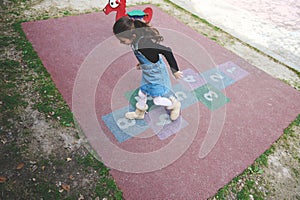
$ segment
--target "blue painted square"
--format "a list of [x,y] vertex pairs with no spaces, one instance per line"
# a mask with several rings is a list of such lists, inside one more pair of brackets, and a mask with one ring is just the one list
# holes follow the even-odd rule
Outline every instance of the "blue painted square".
[[232,84],[236,81],[235,80],[231,78],[227,75],[225,74],[221,71],[216,68],[213,68],[201,74],[200,75],[207,81],[205,82],[209,83],[218,89],[222,90],[223,89]]
[[133,107],[129,106],[130,107],[125,107],[121,109],[114,111],[113,112],[106,115],[102,116],[102,119],[118,141],[123,142],[143,132],[149,128],[148,123],[144,120],[129,120],[125,118],[125,113],[129,111],[133,111],[134,109]]
[[206,82],[201,76],[198,75],[200,74],[191,69],[187,69],[182,71],[183,73],[183,78],[179,81],[184,85],[185,85],[188,90],[191,91],[207,83]]
[[227,75],[236,81],[237,81],[245,77],[249,74],[246,70],[242,69],[241,67],[230,61],[227,62],[217,66],[217,68],[225,74]]
[[181,84],[177,84],[173,86],[173,91],[178,100],[181,102],[181,109],[184,109],[188,107],[193,104],[198,102],[197,98],[193,92],[189,91]]
[[195,94],[200,102],[202,102],[207,108],[211,110],[215,110],[221,107],[230,101],[230,99],[228,98],[216,88],[213,86],[209,84],[207,84],[203,86],[194,90]]
[[170,120],[170,114],[168,110],[167,111],[164,107],[158,106],[160,107],[156,107],[149,112],[149,116],[148,120],[149,125],[153,131],[159,138],[161,140],[163,140],[180,131],[180,130],[188,125],[188,124],[180,115],[177,120],[173,121]]

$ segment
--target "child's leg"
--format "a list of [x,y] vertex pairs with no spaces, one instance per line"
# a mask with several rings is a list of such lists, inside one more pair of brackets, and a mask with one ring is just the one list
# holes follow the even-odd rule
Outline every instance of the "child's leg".
[[144,119],[144,117],[145,113],[148,108],[147,103],[146,105],[147,99],[147,95],[142,92],[141,91],[140,89],[138,95],[139,97],[138,102],[136,104],[136,110],[133,112],[127,112],[125,115],[126,118],[129,119],[133,120],[134,119]]
[[155,97],[153,100],[155,105],[166,106],[168,110],[172,111],[171,112],[170,115],[170,119],[174,121],[175,120],[179,117],[180,113],[181,103],[173,96],[169,97],[171,98],[161,97]]
[[139,89],[138,96],[139,98],[137,104],[138,107],[143,108],[146,106],[147,100],[147,95],[145,94],[140,90]]
[[175,120],[179,117],[180,114],[181,104],[174,96],[171,96],[170,99],[171,103],[172,102],[171,106],[168,106],[167,109],[171,111],[170,115],[170,119],[174,121]]
[[171,98],[161,97],[155,97],[153,100],[154,104],[157,105],[162,106],[166,106],[168,110],[170,110],[171,111],[170,116],[171,120],[175,120],[179,117],[180,113],[180,111],[181,103],[173,96],[169,97]]
[[164,97],[160,97],[160,96],[158,97],[154,97],[153,100],[154,104],[157,105],[161,106],[165,106],[167,107],[172,105],[172,101],[168,98]]

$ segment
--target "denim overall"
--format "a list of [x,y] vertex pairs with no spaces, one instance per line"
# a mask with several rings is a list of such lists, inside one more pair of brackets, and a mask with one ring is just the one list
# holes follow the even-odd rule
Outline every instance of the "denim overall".
[[167,94],[171,92],[171,83],[168,71],[166,65],[163,60],[160,54],[159,59],[156,63],[153,63],[146,58],[142,53],[138,51],[138,44],[139,40],[143,37],[140,37],[132,46],[134,53],[140,64],[140,66],[142,70],[142,79],[140,84],[140,88],[143,93],[149,96],[153,97],[164,96],[166,97]]

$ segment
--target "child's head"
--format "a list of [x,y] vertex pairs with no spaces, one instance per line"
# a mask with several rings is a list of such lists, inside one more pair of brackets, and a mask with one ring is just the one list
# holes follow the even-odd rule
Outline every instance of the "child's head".
[[152,39],[156,42],[159,42],[163,40],[163,37],[159,35],[159,34],[158,30],[152,27],[151,27],[146,23],[139,20],[134,20],[126,16],[127,17],[123,17],[116,21],[113,27],[113,31],[116,36],[120,41],[121,43],[126,44],[132,44],[132,43],[135,39],[140,37],[143,36],[147,38]]
[[133,20],[128,17],[123,17],[116,21],[113,27],[113,31],[116,36],[120,41],[122,43],[127,44],[131,44],[136,37],[136,35],[133,30],[135,29]]

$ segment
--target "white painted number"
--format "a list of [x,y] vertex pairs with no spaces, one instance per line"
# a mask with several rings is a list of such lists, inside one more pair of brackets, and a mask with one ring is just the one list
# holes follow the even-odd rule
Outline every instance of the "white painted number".
[[229,69],[227,69],[227,72],[232,73],[236,70],[236,67],[232,67]]
[[176,98],[177,96],[178,101],[182,101],[187,98],[187,96],[184,92],[180,91],[179,91],[175,93]]
[[185,77],[184,76],[183,80],[190,83],[192,82],[196,82],[195,78],[193,77],[195,76],[189,75]]
[[204,94],[205,99],[209,101],[213,101],[214,99],[215,97],[215,99],[219,97],[218,96],[217,93],[213,92],[214,91],[209,91],[209,92]]
[[130,120],[126,118],[123,117],[123,118],[118,119],[117,122],[118,127],[123,130],[135,125],[136,123],[136,121],[134,120]]
[[165,113],[166,114],[162,114],[159,116],[159,120],[161,120],[155,124],[158,126],[161,126],[169,124],[172,122],[169,117],[169,115]]
[[213,81],[218,82],[220,80],[224,79],[224,77],[220,74],[218,73],[214,73],[216,74],[212,74],[210,77]]

